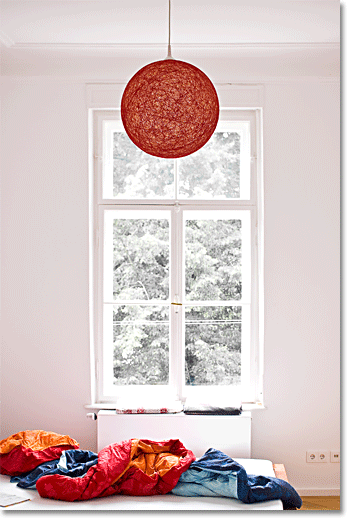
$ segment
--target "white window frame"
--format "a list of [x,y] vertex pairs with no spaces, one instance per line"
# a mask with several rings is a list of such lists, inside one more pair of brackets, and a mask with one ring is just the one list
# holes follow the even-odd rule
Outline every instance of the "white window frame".
[[[250,139],[251,154],[250,175],[250,199],[246,200],[241,199],[214,201],[216,200],[195,200],[181,199],[151,199],[121,199],[103,198],[103,175],[105,171],[102,160],[103,156],[103,121],[117,121],[116,126],[121,129],[119,110],[92,110],[90,121],[91,129],[90,138],[92,155],[90,162],[90,178],[93,179],[90,186],[91,242],[90,258],[91,262],[91,318],[92,400],[98,404],[111,404],[117,400],[117,395],[106,394],[103,390],[103,319],[101,309],[103,305],[103,214],[104,210],[131,209],[144,207],[156,209],[169,209],[173,212],[179,204],[184,210],[192,210],[198,208],[241,211],[251,212],[251,276],[253,280],[251,294],[251,327],[249,368],[250,378],[249,391],[244,394],[243,403],[263,404],[263,193],[261,152],[262,148],[262,111],[258,108],[246,109],[238,108],[236,109],[221,109],[217,131],[228,130],[230,121],[250,121],[251,128]],[[182,354],[178,355],[171,351],[171,361],[176,364],[176,371],[181,372],[184,348],[182,348]],[[175,386],[178,396],[185,398],[191,391],[183,391],[184,381],[178,376]],[[141,387],[142,394],[151,394],[151,387]],[[127,392],[136,394],[137,389],[127,387]],[[176,333],[183,333],[179,329]]]

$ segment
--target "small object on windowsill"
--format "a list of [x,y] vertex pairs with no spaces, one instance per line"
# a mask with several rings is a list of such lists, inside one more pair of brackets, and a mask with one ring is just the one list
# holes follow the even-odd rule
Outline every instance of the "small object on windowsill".
[[117,414],[172,414],[179,413],[183,411],[183,406],[181,402],[177,400],[165,399],[160,400],[160,399],[149,400],[145,402],[141,402],[137,399],[133,401],[133,400],[125,398],[120,398],[117,403],[115,409]]
[[21,503],[30,500],[29,498],[22,498],[18,496],[10,494],[0,492],[0,506],[2,507],[6,507]]
[[242,405],[241,401],[222,402],[218,401],[198,401],[191,398],[187,398],[184,407],[184,413],[191,415],[240,415],[242,411]]

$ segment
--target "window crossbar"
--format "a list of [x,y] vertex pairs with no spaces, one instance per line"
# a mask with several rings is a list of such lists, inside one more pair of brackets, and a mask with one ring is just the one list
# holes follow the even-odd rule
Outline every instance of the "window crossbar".
[[[169,320],[153,321],[154,320],[149,321],[143,320],[135,320],[133,321],[120,321],[112,323],[114,326],[135,325],[142,324],[146,325],[169,324]],[[185,320],[185,324],[204,324],[227,323],[241,323],[242,321],[241,319],[237,319],[233,320],[229,319],[222,319],[220,320]]]

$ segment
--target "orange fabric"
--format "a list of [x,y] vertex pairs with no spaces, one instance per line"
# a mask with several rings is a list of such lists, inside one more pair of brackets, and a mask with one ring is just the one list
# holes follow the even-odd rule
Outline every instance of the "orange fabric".
[[178,464],[180,460],[180,456],[175,455],[169,452],[167,446],[152,444],[147,444],[143,441],[137,439],[137,447],[134,455],[134,459],[130,462],[130,467],[134,466],[150,476],[157,473],[162,477],[167,472],[174,466]]
[[166,445],[150,444],[138,439],[133,439],[131,443],[132,443],[129,463],[123,472],[114,480],[112,484],[119,480],[128,469],[135,467],[151,477],[155,474],[158,474],[161,478],[173,467],[179,464],[181,457],[173,454],[168,451],[168,446]]
[[131,461],[129,467],[135,467],[139,469],[149,476],[152,476],[157,473],[162,477],[167,472],[174,466],[178,464],[180,459],[179,457],[170,453],[166,452],[167,453],[142,453],[135,459]]
[[52,432],[48,432],[41,430],[28,430],[19,432],[1,441],[0,442],[0,455],[11,452],[16,447],[20,446],[36,451],[41,451],[53,446],[66,445],[71,445],[75,447],[79,446],[78,442],[67,435],[62,435]]

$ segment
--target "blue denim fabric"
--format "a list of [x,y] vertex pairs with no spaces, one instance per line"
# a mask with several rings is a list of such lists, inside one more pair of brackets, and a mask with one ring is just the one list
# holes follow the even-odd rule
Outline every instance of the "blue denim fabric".
[[302,505],[302,501],[296,490],[288,483],[278,478],[253,475],[248,475],[243,467],[238,463],[222,452],[215,449],[209,449],[200,459],[193,462],[187,471],[182,474],[176,486],[172,491],[173,494],[185,496],[220,496],[238,499],[245,503],[253,503],[263,501],[279,499],[282,501],[284,509],[300,508]]
[[98,455],[90,451],[75,449],[64,451],[59,459],[54,460],[41,464],[24,476],[11,477],[11,482],[17,482],[17,486],[23,488],[36,488],[36,483],[39,478],[46,475],[58,474],[73,477],[81,477],[87,472],[89,468],[98,462]]

